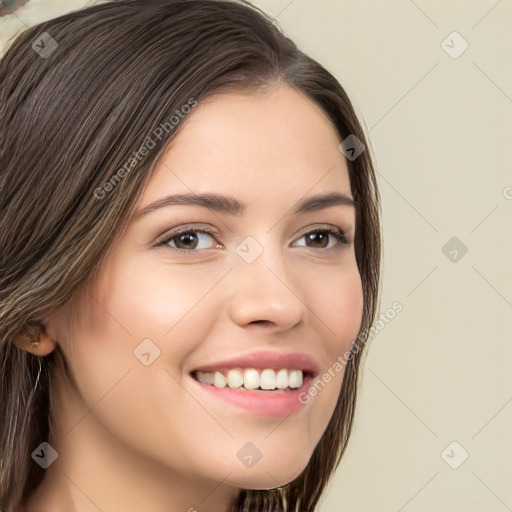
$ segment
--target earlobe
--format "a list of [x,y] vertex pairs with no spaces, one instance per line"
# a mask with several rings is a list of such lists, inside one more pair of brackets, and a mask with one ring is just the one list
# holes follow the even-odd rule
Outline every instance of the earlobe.
[[57,343],[47,332],[44,323],[37,321],[30,321],[25,325],[23,329],[19,331],[14,340],[14,344],[20,349],[24,350],[37,356],[46,356],[55,350]]

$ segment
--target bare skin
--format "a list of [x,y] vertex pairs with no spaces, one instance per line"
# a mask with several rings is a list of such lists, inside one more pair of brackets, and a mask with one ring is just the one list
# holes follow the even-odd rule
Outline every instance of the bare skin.
[[[290,482],[303,471],[331,416],[341,388],[342,370],[309,402],[287,417],[268,417],[225,402],[206,392],[190,374],[194,369],[230,357],[266,350],[272,352],[301,352],[317,362],[320,374],[330,369],[338,356],[349,349],[359,330],[363,304],[361,281],[354,252],[355,212],[351,205],[337,204],[301,213],[292,213],[298,203],[317,195],[337,193],[352,197],[346,162],[338,147],[340,139],[321,109],[291,88],[277,88],[267,95],[227,94],[206,100],[193,112],[155,170],[141,198],[137,211],[170,194],[223,194],[245,205],[244,213],[234,214],[196,205],[169,205],[134,218],[83,299],[83,306],[69,333],[64,328],[65,310],[45,321],[47,333],[38,348],[20,347],[42,356],[59,348],[69,367],[72,381],[60,370],[54,378],[54,429],[48,441],[60,456],[46,471],[44,481],[28,500],[26,512],[141,512],[216,512],[228,510],[240,489],[270,489]],[[161,351],[159,357],[146,367],[133,352],[147,338]],[[248,441],[258,448],[262,458],[252,467],[245,466],[236,455]],[[236,249],[248,236],[255,240],[247,250],[263,252],[249,264]],[[349,244],[324,231],[330,227],[344,232]],[[173,228],[182,226],[189,230],[186,246]],[[167,233],[167,242],[157,247],[152,244]],[[192,232],[193,228],[207,228],[213,235]]]

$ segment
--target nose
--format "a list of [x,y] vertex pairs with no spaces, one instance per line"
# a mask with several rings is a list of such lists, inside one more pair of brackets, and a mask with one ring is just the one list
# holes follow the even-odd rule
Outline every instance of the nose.
[[241,327],[260,324],[277,332],[289,330],[304,321],[307,309],[299,291],[296,280],[281,259],[265,257],[265,251],[257,260],[250,263],[238,260],[232,273],[233,285],[233,291],[229,309],[229,316],[234,323]]

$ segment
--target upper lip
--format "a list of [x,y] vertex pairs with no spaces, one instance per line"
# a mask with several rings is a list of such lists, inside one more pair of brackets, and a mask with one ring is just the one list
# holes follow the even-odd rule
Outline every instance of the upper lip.
[[311,356],[305,353],[293,352],[260,351],[241,355],[201,366],[194,369],[194,371],[211,372],[225,369],[238,368],[248,368],[263,369],[267,368],[276,369],[298,369],[316,376],[319,371],[319,363]]

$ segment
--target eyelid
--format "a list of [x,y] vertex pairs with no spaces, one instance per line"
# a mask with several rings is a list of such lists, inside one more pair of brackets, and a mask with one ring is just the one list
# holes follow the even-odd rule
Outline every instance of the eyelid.
[[346,233],[343,229],[338,226],[329,224],[320,224],[316,225],[310,226],[303,231],[300,235],[295,238],[295,242],[301,238],[311,233],[325,231],[332,234],[337,237],[340,244],[345,245],[349,245],[352,243],[352,239]]
[[[195,232],[210,235],[218,245],[223,245],[218,239],[220,233],[213,226],[205,224],[183,224],[170,229],[158,237],[152,245],[156,247],[167,245],[171,239],[184,233]],[[347,246],[351,244],[352,240],[343,229],[338,226],[330,224],[317,224],[306,227],[300,233],[296,235],[292,243],[295,244],[298,240],[311,233],[324,231],[329,233],[336,237],[340,246]],[[173,250],[184,253],[191,253],[204,251],[208,249],[194,250],[189,250],[176,248],[169,246]],[[324,251],[335,250],[340,247],[327,249],[323,248],[319,249]]]
[[[162,246],[167,244],[169,240],[184,233],[193,232],[197,232],[207,234],[213,237],[218,245],[220,242],[216,239],[221,235],[216,229],[209,225],[205,224],[184,224],[171,228],[159,236],[157,238],[152,245],[155,246]],[[176,249],[178,248],[172,248],[178,251],[189,252],[193,252],[195,251]]]

